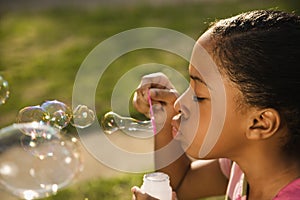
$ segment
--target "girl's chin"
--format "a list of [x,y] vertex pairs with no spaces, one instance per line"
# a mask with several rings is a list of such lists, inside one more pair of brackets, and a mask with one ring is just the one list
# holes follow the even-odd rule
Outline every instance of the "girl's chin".
[[207,156],[203,157],[199,157],[198,153],[197,155],[193,154],[189,154],[187,151],[186,154],[191,161],[202,160],[208,160],[217,159],[212,157]]
[[189,148],[185,148],[184,150],[187,156],[192,160],[197,160],[201,159],[199,160],[215,159],[214,157],[211,157],[210,153],[204,157],[200,157],[199,155],[199,151],[196,152],[196,151]]
[[192,160],[196,160],[200,159],[199,156],[198,152],[191,151],[189,148],[186,148],[185,151],[187,156]]
[[199,160],[201,158],[188,154],[187,153],[188,158],[192,161]]

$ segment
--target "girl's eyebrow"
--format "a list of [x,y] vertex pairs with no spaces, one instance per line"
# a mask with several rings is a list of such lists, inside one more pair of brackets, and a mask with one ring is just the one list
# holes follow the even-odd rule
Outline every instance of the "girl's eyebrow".
[[211,86],[210,88],[210,85],[207,84],[204,80],[197,76],[191,75],[190,76],[191,79],[200,83],[206,86],[208,89],[213,90]]
[[196,76],[190,75],[190,77],[192,80],[197,81],[205,85],[206,87],[207,85],[201,78]]

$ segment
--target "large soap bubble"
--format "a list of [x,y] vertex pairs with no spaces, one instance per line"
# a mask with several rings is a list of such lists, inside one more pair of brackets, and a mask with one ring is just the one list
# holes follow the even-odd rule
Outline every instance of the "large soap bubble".
[[60,130],[47,125],[34,122],[35,123],[26,123],[16,124],[0,129],[0,185],[9,192],[23,199],[33,199],[45,197],[54,194],[60,189],[68,185],[82,169],[82,164],[79,150],[76,143],[78,139],[72,138],[65,138],[60,134]]

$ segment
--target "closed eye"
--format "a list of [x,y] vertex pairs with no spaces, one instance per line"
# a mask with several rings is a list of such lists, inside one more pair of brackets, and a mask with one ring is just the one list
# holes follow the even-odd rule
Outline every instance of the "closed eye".
[[193,96],[193,101],[198,102],[204,101],[206,98],[203,97]]

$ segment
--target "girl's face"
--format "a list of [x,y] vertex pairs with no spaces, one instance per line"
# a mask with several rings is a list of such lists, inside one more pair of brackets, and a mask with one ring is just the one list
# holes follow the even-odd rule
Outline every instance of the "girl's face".
[[[209,158],[230,157],[235,156],[236,152],[241,152],[246,141],[245,130],[247,126],[247,109],[243,108],[241,101],[241,96],[240,92],[234,84],[223,76],[220,77],[223,86],[224,95],[218,96],[220,92],[216,93],[216,88],[213,87],[214,81],[208,78],[215,70],[205,70],[203,73],[203,65],[207,69],[216,67],[215,63],[204,58],[198,59],[199,57],[193,59],[198,52],[193,52],[192,60],[198,60],[189,66],[190,82],[190,87],[178,99],[175,103],[175,109],[181,113],[173,118],[172,125],[174,138],[180,140],[183,148],[191,157],[198,158]],[[211,47],[210,33],[207,32],[199,38],[198,43],[208,51]],[[194,51],[203,51],[203,48],[195,48]],[[222,127],[219,129],[215,127],[220,126]],[[223,98],[222,102],[218,101]],[[204,154],[201,152],[209,152]],[[208,56],[210,54],[203,54]],[[212,109],[219,109],[214,111]],[[192,65],[195,63],[197,66]]]

